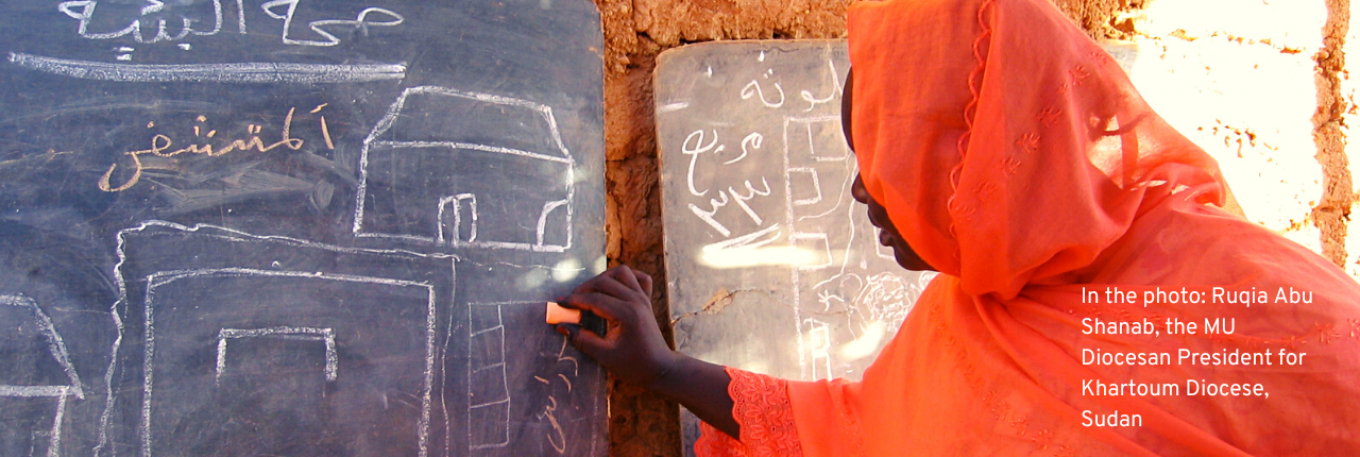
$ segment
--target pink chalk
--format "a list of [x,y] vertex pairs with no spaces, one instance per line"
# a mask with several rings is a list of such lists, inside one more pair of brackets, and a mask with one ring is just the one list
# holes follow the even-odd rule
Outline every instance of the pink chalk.
[[546,322],[549,324],[557,324],[561,323],[578,324],[581,322],[581,311],[576,309],[565,308],[554,302],[546,302]]

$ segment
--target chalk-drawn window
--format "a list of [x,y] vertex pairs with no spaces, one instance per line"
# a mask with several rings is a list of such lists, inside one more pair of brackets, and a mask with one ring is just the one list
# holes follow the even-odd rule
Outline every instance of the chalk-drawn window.
[[469,308],[472,331],[469,338],[470,357],[469,372],[470,397],[469,410],[469,445],[473,450],[508,446],[510,441],[509,422],[511,398],[507,383],[505,344],[505,330],[499,305],[472,304]]
[[562,252],[571,245],[571,229],[574,161],[563,142],[551,109],[535,102],[431,86],[407,88],[365,140],[361,160],[361,178],[353,230],[357,236],[405,239],[480,248]]
[[845,143],[843,131],[839,116],[822,116],[809,118],[788,118],[785,130],[785,139],[791,160],[803,160],[810,159],[819,162],[832,162],[843,161],[849,158],[849,150]]
[[269,328],[246,329],[222,328],[218,335],[216,358],[216,376],[220,384],[220,379],[227,370],[228,343],[234,340],[269,339],[288,341],[317,342],[324,347],[324,366],[322,371],[325,381],[336,381],[338,374],[338,357],[336,351],[335,331],[330,328],[296,327],[271,327]]
[[796,206],[811,205],[819,203],[824,199],[818,169],[809,167],[788,168],[787,174],[791,189],[792,204]]

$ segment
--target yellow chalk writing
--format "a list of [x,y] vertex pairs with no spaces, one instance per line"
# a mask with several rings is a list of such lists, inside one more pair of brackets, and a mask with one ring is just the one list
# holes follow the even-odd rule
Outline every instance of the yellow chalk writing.
[[[217,147],[210,143],[194,143],[172,150],[175,141],[165,134],[157,134],[152,137],[150,147],[146,149],[123,152],[131,161],[131,176],[118,186],[114,186],[112,182],[113,175],[119,166],[118,162],[112,163],[97,183],[99,189],[106,192],[119,192],[132,188],[140,181],[144,168],[141,156],[149,154],[160,157],[174,157],[185,153],[213,157],[218,157],[236,151],[250,151],[267,152],[282,146],[296,151],[303,147],[304,139],[292,138],[290,134],[295,108],[290,108],[284,122],[280,140],[267,145],[259,136],[263,127],[252,124],[246,127],[248,138],[239,138],[226,141]],[[217,130],[210,130],[206,136],[210,139],[216,135]],[[201,137],[199,127],[194,126],[195,137]],[[205,122],[207,118],[201,115],[196,119],[200,122]],[[328,146],[330,146],[329,134],[325,133]],[[148,128],[154,127],[154,122],[148,124]]]
[[552,426],[555,433],[556,439],[554,439],[554,434],[548,434],[547,437],[550,445],[560,454],[565,452],[566,448],[566,440],[564,431],[553,414],[557,408],[557,402],[555,398],[550,396],[549,398],[551,405],[546,406],[546,416]]

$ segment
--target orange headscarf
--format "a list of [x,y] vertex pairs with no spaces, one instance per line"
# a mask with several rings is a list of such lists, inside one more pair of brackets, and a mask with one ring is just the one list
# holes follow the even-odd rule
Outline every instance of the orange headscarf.
[[850,11],[850,53],[854,77],[853,136],[865,185],[923,259],[943,273],[958,277],[969,295],[995,294],[1002,299],[1012,298],[1030,281],[1082,268],[1123,235],[1146,200],[1160,198],[1151,182],[1195,186],[1197,203],[1222,203],[1218,168],[1211,158],[1161,120],[1141,99],[1113,59],[1045,1],[916,1],[856,4]]
[[[1160,119],[1143,101],[1114,60],[1044,0],[899,0],[852,5],[848,18],[853,72],[853,137],[865,186],[920,257],[943,273],[926,290],[896,336],[859,382],[787,382],[787,390],[802,452],[810,456],[887,455],[1360,455],[1360,287],[1337,267],[1305,249],[1224,210],[1226,187],[1214,160]],[[1189,363],[1180,350],[1222,356],[1231,353],[1306,353],[1301,364],[1260,366]],[[1255,303],[1141,304],[1144,292],[1158,289],[1224,293]],[[1083,357],[1095,353],[1170,354],[1170,365],[1084,364]],[[1092,335],[1085,332],[1093,321],[1152,323],[1160,335]],[[1195,324],[1234,323],[1232,334],[1169,335],[1165,323],[1172,319]],[[1269,396],[1204,396],[1204,384],[1260,385]],[[1099,385],[1178,386],[1178,395],[1111,395]],[[1142,426],[1114,427],[1085,426],[1113,414],[1118,419],[1137,417]],[[1114,289],[1137,293],[1136,305],[1109,303]],[[1290,303],[1289,291],[1311,293],[1310,303]],[[748,388],[747,376],[736,373],[733,392]],[[746,398],[735,398],[739,411],[750,411]],[[750,419],[741,414],[744,441]]]

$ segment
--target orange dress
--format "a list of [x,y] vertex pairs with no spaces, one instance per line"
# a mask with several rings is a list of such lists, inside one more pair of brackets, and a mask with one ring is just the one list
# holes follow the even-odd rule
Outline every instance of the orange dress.
[[[740,442],[707,427],[695,449],[701,456],[1008,455],[1065,456],[1146,455],[1360,455],[1360,286],[1336,266],[1294,243],[1222,209],[1229,197],[1216,162],[1151,111],[1113,59],[1045,0],[900,0],[852,5],[849,14],[850,56],[854,72],[853,137],[865,186],[920,257],[942,272],[924,292],[897,335],[859,381],[783,381],[728,368]],[[1094,322],[1151,323],[1158,333],[1109,335],[1092,331]],[[1167,321],[1197,324],[1195,335],[1169,333]],[[1133,304],[1111,303],[1115,289],[1136,294]],[[1203,332],[1214,323],[1224,325],[1211,335]]]

